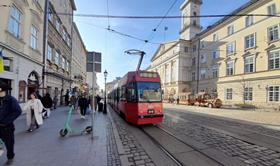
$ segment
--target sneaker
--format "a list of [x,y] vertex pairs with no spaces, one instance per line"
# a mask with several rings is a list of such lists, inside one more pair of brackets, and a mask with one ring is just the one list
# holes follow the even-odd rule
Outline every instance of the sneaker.
[[85,119],[85,116],[80,117],[83,119]]
[[6,165],[12,165],[13,161],[13,159],[8,159],[5,164]]
[[32,129],[28,129],[27,132],[32,132],[33,130]]

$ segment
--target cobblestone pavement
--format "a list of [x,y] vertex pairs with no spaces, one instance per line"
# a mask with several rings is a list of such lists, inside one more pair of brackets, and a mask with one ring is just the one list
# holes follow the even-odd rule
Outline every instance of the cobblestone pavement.
[[155,166],[155,164],[145,150],[137,140],[135,136],[128,132],[125,126],[126,122],[122,119],[114,112],[113,111],[110,113],[118,131],[120,139],[124,149],[124,156],[127,157],[129,166]]
[[164,108],[169,109],[178,109],[190,112],[200,113],[222,117],[228,118],[245,121],[257,123],[262,126],[268,127],[273,129],[280,130],[280,112],[275,111],[271,112],[267,111],[244,110],[228,109],[224,109],[218,108],[220,109],[214,108],[201,107],[193,106],[179,105],[171,104],[164,104]]
[[[280,165],[280,152],[261,146],[251,143],[221,132],[216,131],[206,127],[201,124],[206,124],[213,119],[209,118],[208,119],[204,118],[204,123],[199,116],[196,117],[195,115],[189,116],[189,114],[184,116],[181,115],[180,118],[174,119],[174,117],[166,116],[163,125],[171,128],[178,132],[178,133],[186,135],[191,138],[208,146],[213,147],[223,152],[228,156],[233,157],[238,157],[240,160],[249,165],[259,165],[272,166],[276,166]],[[221,121],[219,125],[227,125],[227,121]],[[166,111],[171,114],[172,114],[172,111]],[[195,121],[188,120],[190,119],[195,120]],[[179,117],[176,111],[177,116]],[[199,120],[195,119],[198,118]]]
[[[107,165],[110,166],[121,166],[121,161],[119,156],[116,142],[113,132],[113,128],[111,123],[110,120],[107,124]],[[109,119],[108,116],[107,118]]]
[[[186,119],[189,121],[197,122],[197,123],[209,125],[209,123],[217,125],[222,126],[232,127],[238,129],[245,129],[252,132],[259,133],[271,136],[278,138],[280,138],[280,130],[276,130],[254,123],[242,123],[238,121],[222,119],[223,118],[216,118],[213,116],[211,117],[207,116],[203,116],[203,114],[200,115],[196,113],[190,113],[186,112],[183,110],[177,110],[176,113],[177,115]],[[169,111],[170,114],[173,111]],[[278,115],[279,117],[280,115],[280,114]]]

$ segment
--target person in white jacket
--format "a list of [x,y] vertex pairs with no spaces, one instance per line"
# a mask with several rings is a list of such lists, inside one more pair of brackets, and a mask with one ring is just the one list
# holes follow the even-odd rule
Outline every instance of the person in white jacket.
[[35,93],[32,93],[30,96],[31,98],[27,103],[24,108],[25,111],[26,109],[26,114],[27,126],[29,126],[28,132],[32,132],[35,126],[37,130],[43,123],[42,112],[44,107],[43,106],[40,100],[38,99],[37,98]]

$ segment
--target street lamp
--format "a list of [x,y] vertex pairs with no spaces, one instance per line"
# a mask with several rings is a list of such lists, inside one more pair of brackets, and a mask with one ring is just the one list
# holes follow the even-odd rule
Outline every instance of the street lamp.
[[106,69],[104,72],[105,85],[104,96],[104,108],[103,113],[107,113],[107,102],[106,99],[107,101],[106,96],[106,81],[108,73]]

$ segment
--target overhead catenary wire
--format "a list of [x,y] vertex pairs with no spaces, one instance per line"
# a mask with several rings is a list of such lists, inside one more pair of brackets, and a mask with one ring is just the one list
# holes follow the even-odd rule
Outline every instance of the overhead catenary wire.
[[152,31],[150,35],[149,35],[150,37],[148,38],[151,40],[150,38],[152,38],[151,34],[152,35],[156,30],[157,32],[157,30],[162,23],[163,21],[167,16],[178,0],[175,0],[171,5],[163,17]]
[[97,25],[89,23],[83,22],[79,22],[90,26],[92,26],[96,28],[106,30],[112,33],[118,34],[118,35],[126,37],[140,41],[146,43],[158,45],[162,43],[150,42],[149,40],[138,37],[130,34],[124,33],[108,27],[107,28]]
[[[148,39],[150,41],[154,38],[154,34],[160,26],[165,18],[166,18],[166,15],[167,17],[169,13],[173,7],[174,7],[178,0],[174,0],[174,1],[168,9],[164,16],[158,23],[154,29],[152,29],[152,31],[149,36]],[[141,49],[143,49],[146,44],[147,43],[144,43]]]
[[[270,15],[272,14],[233,14],[223,15],[225,14],[217,15],[199,15],[193,16],[195,15],[189,16],[138,16],[120,15],[111,15],[93,14],[81,14],[77,13],[79,14],[74,14],[75,17],[89,17],[94,18],[109,19],[107,18],[114,19],[163,19],[161,18],[168,19],[173,19],[192,18],[208,18],[227,17],[242,17],[247,16],[264,17],[280,17],[280,15],[278,14]],[[62,15],[70,15],[70,13],[57,13],[55,14]]]

